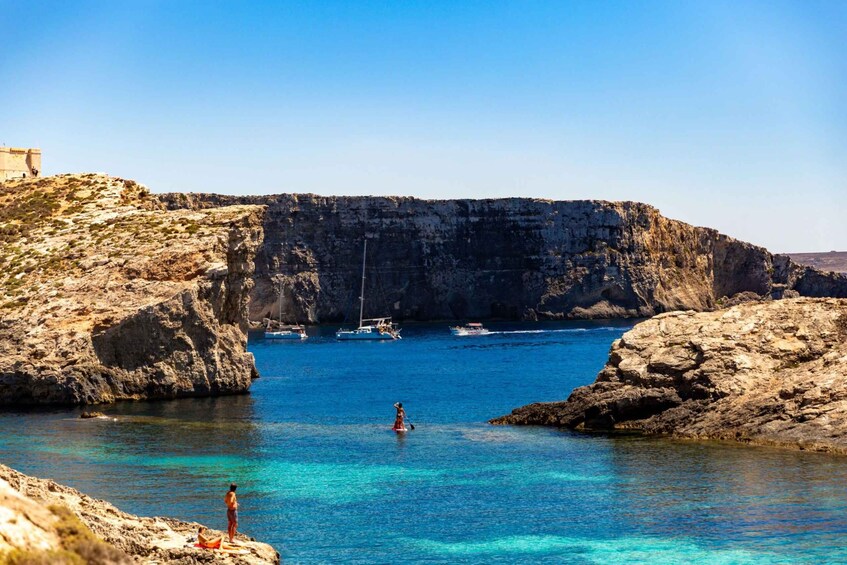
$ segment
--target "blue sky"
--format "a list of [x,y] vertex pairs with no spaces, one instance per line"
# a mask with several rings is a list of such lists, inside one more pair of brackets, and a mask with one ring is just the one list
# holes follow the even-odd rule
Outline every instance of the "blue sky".
[[847,250],[847,47],[847,1],[507,2],[369,1],[331,2],[28,2],[0,0],[0,144],[42,147],[44,173],[99,171],[139,180],[155,191],[210,191],[238,194],[279,193],[411,195],[426,198],[535,197],[557,199],[637,200],[655,205],[667,216],[710,227],[776,251]]

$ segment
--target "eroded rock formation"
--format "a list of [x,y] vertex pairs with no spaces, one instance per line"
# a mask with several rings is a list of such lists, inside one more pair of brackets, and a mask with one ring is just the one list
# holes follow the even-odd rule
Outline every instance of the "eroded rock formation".
[[665,218],[652,206],[632,202],[566,201],[519,199],[433,201],[410,198],[291,195],[241,197],[195,194],[173,194],[160,196],[170,209],[205,209],[234,204],[266,204],[265,240],[257,255],[256,282],[250,305],[251,320],[277,316],[280,282],[284,288],[283,319],[326,323],[349,317],[356,311],[363,238],[368,237],[367,316],[392,315],[399,319],[530,319],[644,317],[671,310],[709,310],[740,293],[752,293],[757,300],[794,295],[847,297],[847,277],[800,267],[789,259],[709,230]]
[[795,299],[741,304],[728,309],[705,313],[683,312],[666,313],[639,324],[612,345],[608,363],[592,385],[575,389],[566,401],[527,405],[491,422],[497,424],[539,424],[584,429],[628,429],[693,438],[731,439],[758,443],[847,453],[847,299]]
[[0,183],[0,255],[4,266],[0,279],[0,405],[67,404],[106,402],[121,399],[164,398],[245,392],[256,374],[252,357],[246,350],[246,315],[256,252],[261,240],[263,207],[239,206],[196,211],[168,211],[141,186],[132,181],[93,175],[69,175]]
[[640,203],[589,201],[558,202],[526,199],[429,201],[410,198],[288,196],[244,197],[179,194],[152,196],[137,183],[94,174],[61,176],[0,183],[0,257],[6,267],[0,276],[0,405],[93,403],[120,399],[159,398],[244,392],[255,374],[251,356],[246,352],[245,311],[255,321],[278,316],[279,290],[284,290],[283,319],[289,322],[329,322],[355,317],[362,243],[369,238],[366,316],[392,315],[400,319],[530,319],[643,317],[674,310],[710,310],[721,305],[798,295],[847,297],[847,276],[800,267],[785,256],[662,216],[656,209]]
[[73,489],[51,481],[28,476],[0,464],[0,562],[6,563],[4,558],[16,558],[23,563],[55,563],[59,564],[90,563],[125,565],[136,563],[215,563],[237,565],[266,565],[279,563],[279,555],[270,545],[253,541],[243,534],[238,534],[237,541],[249,553],[236,555],[192,547],[199,525],[168,518],[139,517],[123,512],[107,502],[92,498]]

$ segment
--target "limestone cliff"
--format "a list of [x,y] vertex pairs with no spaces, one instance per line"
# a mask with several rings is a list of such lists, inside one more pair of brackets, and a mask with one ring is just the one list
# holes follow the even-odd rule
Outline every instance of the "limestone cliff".
[[51,481],[27,476],[0,464],[0,563],[71,565],[130,565],[134,563],[213,563],[236,565],[270,565],[279,563],[279,554],[269,545],[253,541],[239,533],[237,541],[247,553],[237,555],[193,547],[199,525],[166,518],[139,517],[123,512],[107,502],[92,498],[73,489]]
[[662,314],[639,324],[612,345],[608,363],[592,385],[575,389],[565,402],[534,404],[514,410],[512,414],[491,421],[496,424],[540,424],[585,429],[635,429],[650,433],[696,438],[730,439],[758,443],[847,453],[847,300],[799,298],[759,303],[748,303],[709,313],[679,312]]
[[290,321],[335,322],[356,312],[363,238],[369,238],[366,316],[392,315],[399,319],[528,319],[644,317],[671,310],[708,310],[734,295],[766,297],[797,293],[810,296],[847,296],[847,277],[798,267],[786,256],[773,255],[766,250],[712,231],[665,218],[652,206],[632,202],[568,201],[562,202],[530,199],[458,200],[439,201],[385,197],[329,197],[290,194],[246,197],[194,194],[161,195],[162,201],[171,209],[206,209],[235,204],[266,204],[265,240],[256,257],[256,285],[251,296],[250,315],[252,320],[278,316],[279,282],[284,286],[283,317]]
[[246,314],[256,251],[261,241],[263,207],[239,206],[197,211],[167,211],[145,188],[132,181],[91,174],[60,176],[0,183],[0,257],[4,266],[0,278],[0,405],[69,404],[105,402],[121,399],[163,398],[245,392],[256,374],[252,357],[246,350]]

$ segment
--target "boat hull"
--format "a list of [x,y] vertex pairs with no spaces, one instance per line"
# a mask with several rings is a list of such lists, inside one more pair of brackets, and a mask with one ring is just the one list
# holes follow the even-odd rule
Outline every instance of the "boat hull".
[[488,335],[492,332],[486,329],[478,330],[469,330],[461,328],[450,328],[452,335],[457,336],[477,336]]
[[302,340],[307,338],[306,334],[302,334],[295,332],[270,332],[266,331],[264,334],[264,339],[283,340],[288,340],[297,341]]
[[336,334],[336,339],[340,341],[368,341],[391,341],[401,338],[388,333],[370,332],[349,331],[339,330]]

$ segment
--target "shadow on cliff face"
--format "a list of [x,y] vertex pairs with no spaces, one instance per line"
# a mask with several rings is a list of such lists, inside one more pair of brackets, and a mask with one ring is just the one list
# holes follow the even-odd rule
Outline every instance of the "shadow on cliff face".
[[173,398],[183,396],[239,393],[248,390],[251,379],[257,376],[252,362],[245,363],[245,357],[250,354],[241,353],[239,344],[245,339],[239,327],[221,323],[222,314],[216,304],[221,304],[224,293],[220,284],[208,284],[182,293],[168,301],[139,310],[136,314],[104,330],[96,328],[92,334],[92,344],[98,360],[107,369],[121,374],[121,378],[114,379],[104,374],[114,396],[121,397]]
[[251,295],[250,320],[257,322],[280,309],[273,282],[284,278],[286,287],[284,318],[317,323],[352,319],[360,284],[362,238],[369,237],[366,307],[374,311],[364,317],[390,315],[399,321],[408,320],[622,318],[644,317],[671,310],[708,310],[739,294],[758,300],[782,297],[786,289],[804,296],[847,296],[847,276],[802,269],[789,258],[715,232],[665,218],[652,206],[631,202],[573,201],[558,202],[524,199],[458,200],[432,201],[403,197],[322,197],[311,195],[235,196],[171,194],[158,196],[168,209],[215,207],[236,204],[268,205],[264,226],[265,240],[256,255],[255,288]]
[[[189,353],[192,349],[192,342],[203,348],[208,348],[213,340],[207,329],[190,325],[182,313],[176,314],[173,309],[161,304],[140,310],[136,315],[126,319],[100,333],[94,333],[92,339],[98,359],[105,365],[130,371],[151,365],[167,354]],[[162,323],[165,319],[172,320],[175,324]]]
[[810,267],[805,267],[802,273],[795,284],[795,289],[803,296],[822,297],[847,298],[847,274],[830,272],[825,273]]
[[462,294],[454,292],[450,294],[447,303],[453,317],[457,319],[462,319],[468,316],[469,305],[467,299]]

